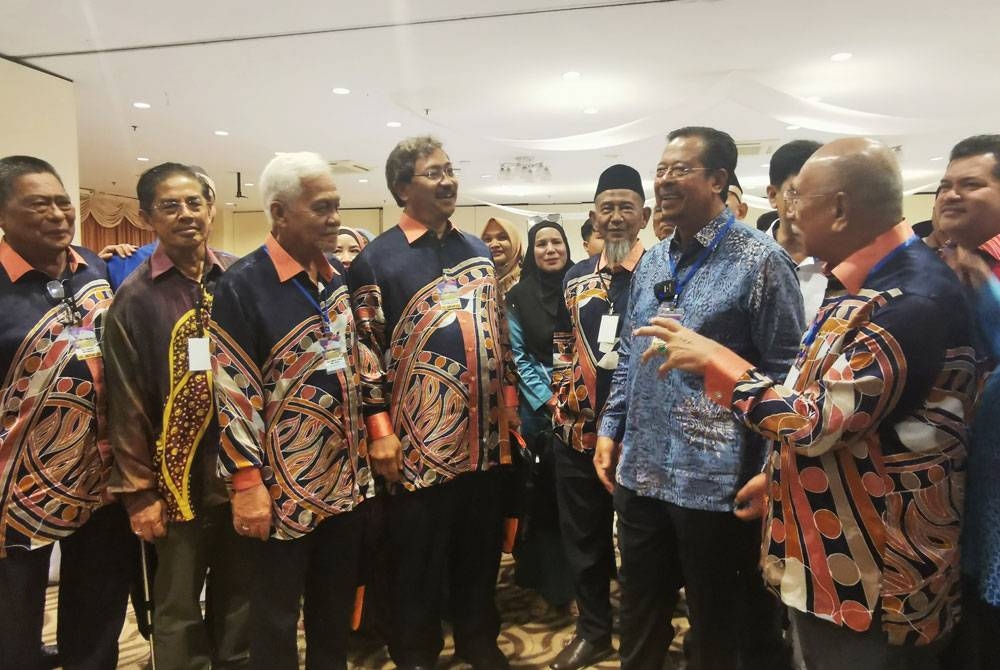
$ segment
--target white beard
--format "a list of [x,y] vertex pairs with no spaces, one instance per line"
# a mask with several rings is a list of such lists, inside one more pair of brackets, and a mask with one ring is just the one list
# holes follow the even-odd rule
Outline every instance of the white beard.
[[617,266],[621,264],[629,254],[635,241],[627,240],[605,240],[604,252],[607,262],[612,266]]

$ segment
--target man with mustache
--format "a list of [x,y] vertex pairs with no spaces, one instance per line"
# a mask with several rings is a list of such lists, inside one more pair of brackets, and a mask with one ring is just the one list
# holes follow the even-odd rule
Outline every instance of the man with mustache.
[[451,222],[458,190],[456,171],[438,139],[427,136],[404,139],[391,151],[386,164],[386,184],[403,211],[399,224],[374,239],[352,263],[349,277],[361,340],[375,353],[361,364],[371,465],[390,494],[385,502],[389,653],[398,668],[433,668],[443,645],[441,619],[447,613],[453,626],[456,654],[478,670],[502,670],[510,666],[497,645],[500,621],[494,597],[502,540],[501,474],[495,466],[510,462],[509,431],[517,426],[516,377],[501,328],[496,268],[484,242],[457,229]]
[[601,420],[594,460],[598,475],[613,494],[622,562],[621,658],[623,668],[661,668],[671,637],[670,617],[677,598],[676,573],[682,573],[694,636],[691,651],[696,668],[736,668],[738,655],[745,666],[774,667],[768,660],[752,659],[748,653],[749,622],[760,617],[743,609],[741,571],[754,564],[758,528],[735,517],[735,493],[762,466],[763,452],[728,412],[705,399],[702,380],[688,375],[659,379],[654,366],[644,365],[631,331],[658,314],[723,340],[768,371],[784,371],[794,359],[798,340],[804,329],[801,298],[791,262],[773,239],[737,221],[725,203],[726,190],[737,161],[736,145],[728,134],[708,127],[686,127],[671,132],[656,171],[655,185],[664,215],[677,226],[673,237],[647,251],[636,269],[619,349],[620,358]]
[[[245,668],[249,653],[247,584],[251,579],[247,542],[234,531],[227,489],[217,473],[219,432],[210,374],[209,314],[216,282],[237,257],[207,247],[214,212],[215,190],[206,176],[185,165],[165,162],[142,173],[136,186],[141,219],[155,230],[158,241],[152,254],[123,281],[109,310],[105,352],[109,397],[110,437],[115,460],[111,490],[122,497],[137,537],[156,546],[158,562],[153,584],[153,652],[157,668]],[[199,594],[207,583],[208,617],[203,617]]]
[[597,419],[604,406],[617,358],[617,344],[621,319],[628,313],[629,285],[644,248],[637,235],[648,223],[651,210],[643,205],[645,197],[640,175],[633,167],[617,164],[600,174],[590,218],[604,242],[604,251],[576,264],[564,278],[564,298],[557,312],[554,335],[555,357],[552,383],[557,404],[554,450],[561,532],[572,575],[579,614],[574,637],[550,666],[555,670],[574,670],[596,663],[611,654],[612,614],[609,583],[615,572],[612,500],[593,470],[593,450],[597,435]]

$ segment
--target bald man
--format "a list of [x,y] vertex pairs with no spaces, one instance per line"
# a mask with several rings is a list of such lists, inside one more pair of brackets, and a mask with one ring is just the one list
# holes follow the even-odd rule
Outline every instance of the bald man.
[[764,471],[736,495],[744,518],[767,513],[762,551],[765,580],[789,608],[794,648],[803,666],[812,669],[934,668],[959,616],[958,550],[967,437],[966,425],[977,381],[969,310],[958,280],[902,219],[901,175],[893,153],[884,145],[868,139],[843,139],[825,145],[807,161],[788,192],[789,218],[801,231],[807,253],[823,259],[832,270],[831,289],[802,342],[799,356],[784,380],[773,380],[728,349],[668,319],[655,318],[636,334],[656,337],[643,358],[659,357],[662,373],[674,368],[704,376],[707,398],[733,411],[746,426],[776,443]]

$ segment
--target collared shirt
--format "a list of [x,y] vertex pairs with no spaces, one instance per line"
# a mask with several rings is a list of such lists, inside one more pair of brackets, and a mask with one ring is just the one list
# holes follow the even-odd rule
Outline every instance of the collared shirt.
[[65,287],[67,296],[72,295],[80,320],[71,319],[65,306],[51,298],[45,285],[54,278],[33,268],[5,240],[0,242],[0,315],[0,369],[2,373],[0,435],[0,559],[13,548],[35,549],[70,536],[101,504],[110,468],[110,457],[104,433],[106,427],[102,357],[80,359],[72,342],[72,327],[87,330],[100,342],[103,333],[104,317],[112,298],[103,261],[86,249],[70,247]]
[[[371,478],[365,451],[365,430],[362,418],[359,363],[362,353],[357,338],[348,294],[338,260],[321,268],[320,286],[313,282],[305,269],[270,236],[262,246],[231,266],[217,283],[212,309],[212,324],[218,343],[213,366],[222,435],[219,459],[219,473],[239,490],[263,480],[273,500],[272,538],[293,539],[306,535],[325,518],[353,509],[366,496]],[[346,368],[327,372],[324,346],[332,346],[327,331],[341,335]]]
[[117,292],[118,289],[133,272],[148,258],[152,256],[159,242],[155,241],[142,246],[134,250],[131,256],[122,257],[114,254],[107,262],[109,281],[113,290]]
[[923,244],[911,242],[912,230],[904,221],[834,268],[832,273],[847,290],[829,296],[802,342],[800,353],[784,384],[727,351],[711,360],[705,376],[708,393],[753,429],[778,444],[768,459],[771,504],[764,524],[763,565],[765,579],[787,605],[856,631],[868,630],[877,611],[890,644],[926,644],[953,629],[959,610],[959,546],[968,421],[978,379],[969,308],[956,276]]
[[109,403],[109,436],[116,461],[110,489],[116,493],[156,492],[165,502],[168,522],[191,520],[204,508],[228,502],[228,494],[217,473],[219,434],[209,375],[189,372],[188,339],[207,336],[212,293],[222,272],[237,260],[233,255],[209,250],[201,283],[188,278],[177,269],[162,247],[156,247],[155,252],[132,273],[116,293],[107,317],[105,356]]
[[672,257],[679,276],[684,279],[700,257],[705,259],[699,270],[687,281],[680,298],[681,324],[729,347],[773,373],[786,371],[792,362],[804,327],[801,296],[790,258],[773,239],[747,226],[731,225],[712,254],[704,255],[727,225],[731,213],[726,207],[682,248],[677,233],[645,252],[632,280],[629,313],[621,334],[620,355],[599,432],[623,444],[616,481],[643,496],[660,499],[686,508],[713,511],[732,511],[736,491],[764,462],[759,443],[748,444],[747,433],[731,413],[705,399],[702,377],[678,371],[660,377],[656,360],[643,364],[640,356],[651,343],[651,338],[633,336],[633,330],[648,323],[661,305],[653,286],[674,278],[668,256]]
[[369,429],[373,439],[395,431],[403,450],[403,484],[408,489],[424,488],[449,480],[464,472],[484,470],[510,459],[508,429],[503,405],[517,406],[516,391],[505,380],[513,378],[512,361],[507,354],[506,336],[500,328],[496,271],[485,243],[450,226],[442,238],[405,214],[398,225],[373,240],[352,263],[349,276],[361,340],[378,356],[366,361],[362,372]]
[[564,277],[564,299],[557,312],[554,336],[554,364],[552,386],[559,403],[564,443],[579,451],[593,450],[597,436],[597,421],[608,397],[614,366],[606,369],[597,365],[610,352],[602,352],[598,340],[602,319],[609,315],[617,315],[620,323],[628,312],[630,283],[635,269],[645,250],[641,242],[636,242],[621,265],[612,272],[603,253],[576,263]]

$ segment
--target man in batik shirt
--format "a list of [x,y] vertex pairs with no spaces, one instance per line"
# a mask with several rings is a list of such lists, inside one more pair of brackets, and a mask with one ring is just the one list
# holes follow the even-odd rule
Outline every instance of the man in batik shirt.
[[831,272],[831,288],[787,375],[772,376],[729,349],[669,319],[652,318],[653,325],[636,329],[644,359],[667,356],[660,373],[704,375],[706,398],[738,416],[746,426],[775,442],[764,473],[753,478],[736,498],[753,504],[739,515],[749,517],[765,505],[763,577],[789,607],[794,645],[805,667],[822,670],[936,667],[959,614],[959,552],[968,422],[978,379],[969,307],[956,277],[917,237],[902,217],[902,178],[892,149],[870,139],[835,140],[821,148],[806,162],[788,192],[788,220],[800,229],[807,252],[825,261]]
[[44,667],[40,645],[52,543],[59,541],[61,549],[58,624],[58,644],[64,668],[115,668],[118,656],[117,640],[123,625],[130,581],[137,563],[138,544],[130,533],[124,509],[105,495],[111,452],[105,437],[104,364],[100,353],[105,314],[112,297],[103,261],[88,250],[72,246],[76,212],[54,167],[36,157],[12,156],[0,159],[0,228],[5,234],[0,246],[0,368],[3,374],[0,432],[0,598],[5,612],[0,620],[0,667],[34,670]]
[[[389,155],[386,168],[387,185],[404,210],[399,225],[380,235],[352,262],[350,280],[361,336],[375,354],[363,371],[372,466],[395,494],[386,503],[389,608],[388,643],[393,661],[401,668],[432,668],[442,647],[441,618],[448,613],[453,626],[457,654],[478,669],[506,668],[508,663],[498,648],[499,618],[494,598],[502,537],[500,481],[495,466],[509,461],[509,431],[516,423],[516,390],[505,381],[514,377],[500,330],[495,267],[487,247],[477,238],[460,231],[448,220],[455,208],[458,184],[452,164],[438,141],[427,136],[402,140]],[[449,608],[441,601],[445,592],[450,596]]]
[[346,643],[355,591],[361,527],[354,508],[364,499],[369,482],[358,370],[360,352],[342,265],[325,257],[337,246],[340,199],[327,162],[313,153],[290,153],[272,159],[259,180],[265,210],[273,229],[263,245],[233,265],[219,280],[211,312],[219,344],[214,366],[222,436],[218,468],[232,489],[233,522],[238,533],[265,541],[254,545],[255,579],[250,586],[250,666],[261,670],[298,669],[297,623],[303,603],[307,667],[346,669]]

